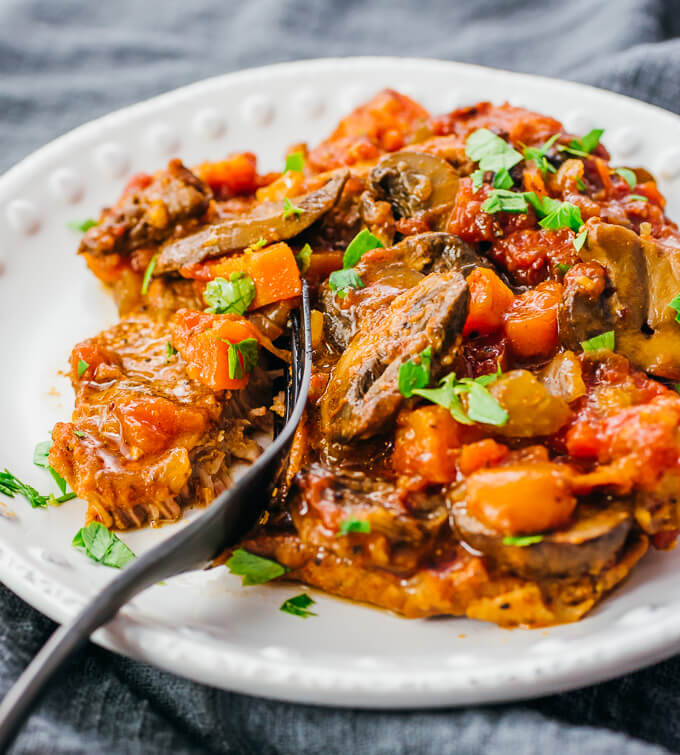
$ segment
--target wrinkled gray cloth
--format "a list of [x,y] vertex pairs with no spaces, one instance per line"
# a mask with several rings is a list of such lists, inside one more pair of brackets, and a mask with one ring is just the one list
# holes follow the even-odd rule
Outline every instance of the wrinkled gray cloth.
[[[373,54],[438,57],[573,79],[609,88],[680,112],[680,7],[678,0],[432,0],[348,0],[342,2],[255,0],[239,3],[210,0],[88,2],[84,0],[0,0],[0,171],[59,134],[106,112],[204,77],[250,66],[300,58]],[[77,656],[16,742],[13,753],[261,753],[268,755],[327,753],[437,755],[471,753],[597,753],[644,754],[680,750],[680,661],[676,659],[596,687],[521,704],[423,712],[380,712],[335,710],[271,702],[210,689],[90,646]],[[0,692],[4,692],[54,629],[55,625],[0,586]]]

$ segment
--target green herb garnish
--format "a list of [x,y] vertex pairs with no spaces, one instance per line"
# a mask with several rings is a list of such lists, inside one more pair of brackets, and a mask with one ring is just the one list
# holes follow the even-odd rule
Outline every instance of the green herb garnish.
[[75,497],[75,493],[68,493],[56,498],[52,494],[44,495],[39,494],[37,490],[28,484],[24,483],[6,469],[0,473],[0,492],[9,497],[14,498],[16,494],[23,496],[30,504],[34,508],[44,508],[53,500],[57,503],[62,503]]
[[77,374],[79,379],[83,377],[84,372],[89,368],[89,364],[84,359],[80,358],[77,365]]
[[73,430],[74,433],[78,438],[82,438],[81,439],[85,437],[85,433],[82,433],[84,432],[77,430]]
[[585,243],[587,239],[588,231],[584,228],[573,240],[573,245],[576,251],[580,251]]
[[526,161],[534,161],[541,173],[544,177],[548,172],[555,173],[556,169],[547,159],[546,154],[560,135],[558,133],[549,138],[541,147],[528,147],[523,145],[523,156]]
[[430,380],[431,352],[431,347],[429,346],[420,353],[420,361],[416,362],[409,360],[400,366],[398,376],[398,387],[400,392],[404,397],[409,398],[413,395],[413,389],[426,388]]
[[229,344],[228,355],[228,373],[230,379],[238,379],[243,378],[245,374],[249,374],[258,362],[258,341],[254,338],[248,338],[236,343],[225,342]]
[[640,201],[649,202],[648,197],[638,194],[628,194],[628,199],[638,200]]
[[352,517],[353,518],[346,519],[341,522],[338,532],[338,536],[346,535],[353,532],[360,533],[370,533],[371,529],[370,522]]
[[155,253],[148,264],[144,274],[141,291],[141,294],[145,296],[148,292],[151,281],[157,262],[158,257],[158,253]]
[[573,266],[565,263],[558,263],[556,267],[557,267],[558,272],[559,272],[563,275],[565,275],[571,268]]
[[62,494],[66,493],[67,484],[63,477],[50,466],[48,458],[50,449],[52,445],[52,440],[47,440],[39,443],[35,446],[33,458],[33,462],[37,466],[47,470],[54,480]]
[[317,614],[307,610],[309,606],[313,605],[315,602],[310,596],[305,593],[286,600],[280,607],[280,610],[287,613],[304,618],[311,616],[316,616]]
[[375,248],[381,248],[385,245],[367,229],[363,229],[354,237],[345,250],[343,257],[343,269],[348,269],[354,267],[360,260],[364,253]]
[[675,320],[680,323],[680,292],[669,302],[668,306],[673,309],[677,312]]
[[329,287],[331,291],[336,293],[339,298],[344,298],[350,289],[360,289],[365,287],[364,283],[359,275],[354,269],[350,268],[332,272],[329,277]]
[[583,224],[580,209],[570,202],[564,202],[548,197],[541,197],[532,191],[523,193],[526,199],[533,208],[540,219],[538,225],[549,230],[557,230],[561,228],[569,228],[577,232]]
[[291,203],[289,198],[285,197],[283,203],[283,220],[287,219],[291,215],[301,215],[304,211],[303,209],[296,206]]
[[98,522],[93,522],[78,531],[72,541],[72,546],[84,551],[89,558],[103,565],[115,568],[121,568],[136,557],[133,551],[114,534],[107,529],[104,525]]
[[586,190],[586,186],[582,179],[578,176],[576,179],[577,188],[578,187],[580,191],[584,191]]
[[295,257],[300,272],[304,275],[309,269],[311,262],[312,249],[309,243],[306,243]]
[[228,280],[219,276],[208,283],[203,294],[203,298],[208,307],[205,312],[218,314],[233,313],[240,315],[244,314],[256,296],[255,285],[251,277],[242,272],[233,272]]
[[614,172],[623,178],[629,186],[632,190],[637,184],[637,178],[635,172],[627,168],[618,168]]
[[580,343],[584,351],[593,351],[601,349],[607,349],[614,352],[615,346],[615,334],[613,330],[611,330],[593,337]]
[[507,169],[503,169],[495,174],[493,181],[493,187],[499,189],[510,189],[513,185],[513,180],[509,173]]
[[267,243],[266,238],[260,237],[257,241],[247,247],[245,251],[254,251],[264,247]]
[[[414,388],[412,393],[448,409],[456,421],[467,425],[477,422],[499,426],[505,425],[509,418],[507,411],[503,408],[487,389],[486,386],[494,382],[501,375],[500,364],[497,372],[475,378],[465,378],[458,380],[453,372],[441,380],[437,388],[432,389]],[[461,399],[463,395],[467,395],[467,413],[464,408]]]
[[289,154],[286,158],[284,172],[292,171],[302,173],[304,170],[304,166],[305,162],[303,153],[301,151],[297,151]]
[[169,340],[166,344],[166,363],[174,356],[178,353],[177,349],[176,349]]
[[483,183],[484,177],[484,170],[478,169],[471,174],[472,183],[473,189],[476,193],[480,189]]
[[255,555],[239,547],[225,564],[231,573],[242,576],[242,585],[245,586],[261,584],[276,578],[286,573],[288,569],[275,561]]
[[605,129],[594,129],[580,139],[575,138],[571,140],[568,146],[560,145],[557,149],[579,157],[589,157],[592,152],[597,146]]
[[98,222],[90,218],[83,221],[71,221],[67,223],[69,229],[83,233],[87,232],[89,229],[98,225]]
[[544,535],[527,535],[523,536],[507,536],[503,538],[503,544],[506,545],[518,547],[526,547],[540,542],[544,539]]
[[514,192],[502,189],[493,189],[480,208],[490,214],[494,214],[498,212],[519,213],[527,212],[528,208],[524,193]]
[[487,129],[478,129],[469,135],[466,140],[466,155],[470,160],[479,162],[479,168],[483,171],[492,171],[496,173],[509,170],[522,160],[522,155],[503,139]]

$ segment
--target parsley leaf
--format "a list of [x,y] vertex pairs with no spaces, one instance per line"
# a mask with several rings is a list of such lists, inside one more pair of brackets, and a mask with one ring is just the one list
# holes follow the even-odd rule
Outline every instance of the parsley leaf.
[[242,272],[235,272],[230,275],[229,281],[221,277],[216,278],[207,284],[203,294],[203,298],[208,307],[205,312],[218,314],[233,313],[243,315],[254,299],[256,294],[254,282],[249,276]]
[[297,151],[289,154],[286,158],[284,172],[292,171],[302,173],[304,169],[305,162],[303,153],[301,151]]
[[582,179],[579,177],[576,178],[577,187],[578,187],[580,191],[584,191],[586,190],[586,186]]
[[249,374],[258,362],[258,341],[254,338],[248,338],[236,343],[224,342],[229,343],[228,356],[228,373],[230,379],[238,379],[244,377],[244,374]]
[[66,491],[67,484],[64,478],[49,465],[48,457],[50,449],[52,445],[52,440],[48,440],[39,443],[35,446],[33,460],[35,465],[45,469],[49,472],[63,495]]
[[623,178],[629,186],[632,190],[637,184],[637,178],[635,172],[627,168],[618,168],[614,172]]
[[502,169],[495,174],[493,181],[493,186],[498,189],[510,189],[513,185],[513,180],[509,173],[506,169]]
[[166,344],[166,363],[175,355],[179,352],[176,349],[169,340]]
[[385,245],[367,229],[363,229],[354,237],[346,249],[343,258],[343,269],[348,269],[354,267],[360,260],[364,253],[375,248],[381,248]]
[[680,292],[669,302],[668,306],[673,309],[678,313],[676,316],[676,321],[680,323]]
[[565,275],[571,268],[573,266],[565,263],[558,263],[556,267],[557,267],[558,272],[559,272],[563,275]]
[[523,156],[526,161],[533,161],[544,176],[549,172],[555,173],[556,169],[547,159],[546,154],[559,136],[559,132],[551,137],[540,147],[528,147],[523,145]]
[[404,397],[409,398],[413,395],[413,389],[426,388],[430,380],[431,352],[431,347],[429,346],[420,353],[420,361],[417,363],[411,360],[407,361],[400,366],[398,376],[398,387],[400,392]]
[[557,149],[579,157],[588,157],[597,146],[605,129],[594,129],[580,139],[575,138],[571,140],[568,146],[560,145]]
[[81,431],[77,430],[73,430],[74,434],[81,439],[85,437],[85,433]]
[[503,139],[487,129],[478,129],[469,135],[466,140],[466,155],[470,160],[479,162],[479,168],[483,171],[491,171],[497,173],[503,170],[507,171],[522,160],[522,155]]
[[316,616],[317,614],[307,610],[307,609],[316,602],[306,593],[303,593],[287,600],[280,606],[280,610],[287,613],[304,618],[311,616]]
[[352,517],[353,518],[346,519],[341,522],[338,532],[338,536],[346,535],[353,532],[364,533],[370,533],[371,529],[370,522]]
[[85,234],[89,229],[98,225],[98,222],[90,218],[83,221],[71,221],[66,224],[71,230],[78,231]]
[[238,547],[226,563],[226,565],[230,572],[236,575],[242,576],[242,585],[245,586],[261,584],[276,578],[286,573],[288,569],[275,561],[258,556]]
[[522,213],[528,211],[528,206],[524,194],[501,189],[493,189],[481,207],[481,209],[490,214],[494,214],[498,212]]
[[79,379],[83,377],[84,372],[89,368],[89,364],[84,359],[80,358],[77,365],[77,374]]
[[503,538],[503,544],[506,545],[518,547],[525,547],[542,541],[544,536],[542,535],[526,535],[522,536],[507,536]]
[[[37,490],[31,486],[21,481],[6,469],[0,473],[0,492],[13,499],[17,493],[22,496],[31,504],[32,508],[43,508],[49,505],[58,505],[76,497],[76,493],[63,493],[59,498],[51,494],[47,495],[40,495]],[[55,477],[55,481],[58,474],[48,467]],[[66,484],[61,477],[62,481],[65,489]]]
[[479,190],[483,183],[485,171],[478,169],[471,174],[472,183],[473,189],[475,192]]
[[306,243],[295,257],[299,269],[301,274],[305,274],[309,269],[311,262],[312,249],[309,243]]
[[563,202],[546,196],[541,197],[532,191],[523,193],[526,199],[536,212],[537,216],[540,218],[539,225],[544,228],[551,230],[557,230],[561,228],[570,228],[577,232],[583,224],[580,209],[570,202]]
[[134,559],[135,555],[132,550],[102,524],[98,522],[93,522],[78,531],[72,541],[72,546],[84,551],[87,556],[93,560],[106,566],[117,568],[121,568],[130,561]]
[[350,288],[355,289],[360,289],[365,287],[364,283],[359,275],[353,268],[333,271],[329,277],[329,287],[331,291],[336,293],[339,298],[344,298]]
[[580,343],[584,351],[593,351],[601,349],[607,349],[614,352],[615,346],[615,334],[613,330],[611,330],[593,337]]
[[158,252],[152,256],[152,257],[145,271],[142,284],[141,293],[142,295],[146,295],[148,291],[151,281],[157,262],[158,256]]
[[257,241],[249,245],[246,249],[246,251],[254,251],[264,247],[267,243],[266,238],[260,237]]
[[303,209],[296,206],[291,203],[289,198],[285,197],[283,203],[283,220],[287,219],[290,215],[301,215],[304,211]]
[[648,198],[646,196],[638,194],[629,194],[627,199],[631,199],[641,201],[648,202]]
[[576,251],[580,251],[585,243],[587,239],[588,231],[584,228],[573,240],[573,245]]
[[[499,365],[498,372],[476,378],[464,378],[459,381],[453,372],[441,380],[438,388],[430,389],[414,388],[412,393],[448,409],[455,420],[463,424],[470,424],[477,422],[499,426],[505,425],[509,418],[508,413],[489,392],[486,386],[495,381],[501,374]],[[468,409],[466,414],[460,397],[467,394],[468,398]]]

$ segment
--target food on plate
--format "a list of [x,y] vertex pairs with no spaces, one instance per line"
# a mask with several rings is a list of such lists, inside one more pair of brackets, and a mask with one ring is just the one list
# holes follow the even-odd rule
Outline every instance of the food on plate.
[[[48,466],[88,503],[87,523],[118,530],[177,519],[187,505],[206,504],[230,483],[230,465],[255,459],[280,403],[275,381],[287,356],[277,345],[306,278],[312,290],[314,363],[310,398],[276,496],[256,527],[224,559],[247,585],[285,578],[411,617],[466,616],[507,626],[537,627],[578,620],[627,576],[649,548],[671,549],[680,529],[680,234],[652,175],[641,167],[612,165],[599,128],[587,134],[568,134],[559,121],[521,108],[484,102],[435,117],[405,95],[386,89],[345,117],[326,140],[314,147],[294,145],[281,172],[260,173],[254,154],[243,153],[189,168],[176,159],[156,174],[134,176],[118,201],[86,229],[78,251],[95,276],[109,287],[120,309],[121,321],[73,348],[69,369],[77,400],[72,419],[54,427]],[[306,618],[313,601],[303,593],[281,609]]]

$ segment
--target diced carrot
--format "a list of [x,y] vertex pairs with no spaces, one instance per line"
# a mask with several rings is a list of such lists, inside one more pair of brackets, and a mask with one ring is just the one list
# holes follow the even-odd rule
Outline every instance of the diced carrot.
[[231,155],[223,161],[202,163],[198,169],[198,175],[218,194],[244,195],[253,193],[258,188],[257,171],[257,159],[254,154],[248,152]]
[[459,462],[460,471],[467,476],[484,467],[493,466],[503,460],[507,455],[509,451],[508,447],[490,438],[486,438],[477,442],[462,446]]
[[249,309],[255,309],[277,301],[293,298],[301,293],[301,278],[294,254],[286,243],[281,242],[256,250],[249,250],[244,253],[230,256],[184,268],[179,271],[184,277],[202,280],[211,280],[217,277],[229,278],[232,273],[243,272],[250,276],[255,284],[256,295]]
[[561,298],[562,288],[561,284],[551,281],[546,281],[517,297],[504,316],[504,330],[514,353],[523,358],[548,355],[556,348],[558,341],[558,306]]
[[666,203],[666,199],[659,191],[655,181],[648,181],[638,184],[635,188],[633,192],[646,196],[649,200],[664,210]]
[[98,279],[105,283],[112,283],[118,280],[121,276],[128,264],[120,255],[114,253],[106,255],[96,256],[88,253],[83,254],[88,267]]
[[449,411],[437,405],[423,407],[399,416],[392,465],[397,473],[405,475],[416,476],[432,483],[447,483],[455,480],[457,451],[461,444],[461,426],[454,420]]
[[263,202],[267,201],[272,202],[294,197],[303,193],[305,188],[305,177],[301,172],[295,171],[287,171],[266,186],[257,189],[256,194],[256,198],[258,202]]
[[505,535],[529,534],[542,532],[562,526],[568,522],[577,502],[572,494],[567,469],[550,462],[526,462],[478,470],[468,478],[466,486],[466,503],[468,512],[495,531]]
[[487,268],[479,267],[472,271],[467,280],[470,291],[470,300],[468,316],[464,328],[464,335],[475,333],[481,335],[487,335],[502,328],[503,322],[503,314],[512,305],[514,298],[512,291],[507,287],[493,271]]
[[254,338],[261,342],[262,336],[257,328],[246,320],[235,315],[214,315],[192,310],[181,309],[173,317],[170,323],[171,342],[187,363],[187,373],[192,378],[198,380],[213,390],[240,389],[248,385],[249,377],[247,373],[241,378],[230,378],[228,353],[230,344],[234,344],[249,338]]

